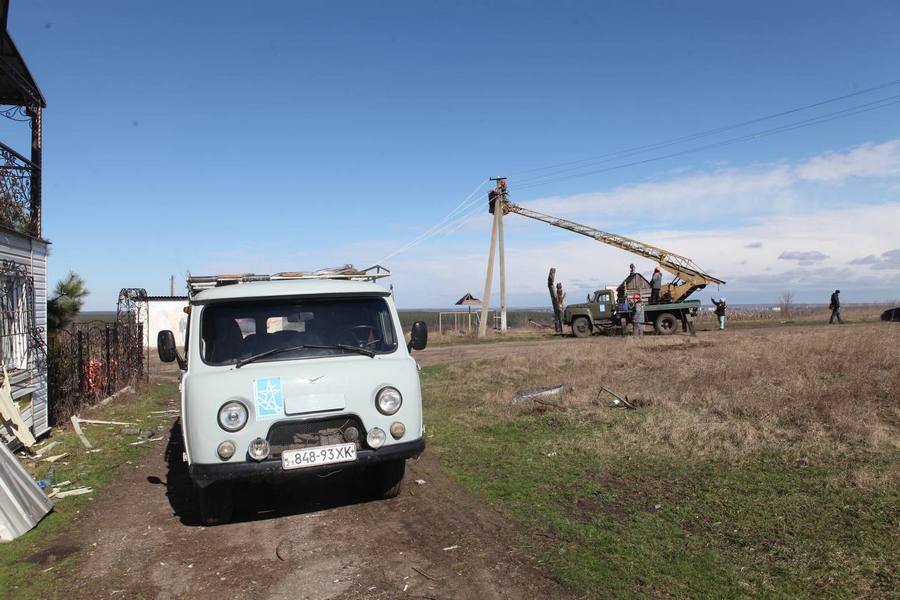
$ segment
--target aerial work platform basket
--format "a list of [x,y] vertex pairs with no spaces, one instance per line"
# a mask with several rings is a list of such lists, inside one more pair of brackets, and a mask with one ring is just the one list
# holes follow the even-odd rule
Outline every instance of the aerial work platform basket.
[[391,271],[380,265],[376,265],[363,269],[357,269],[352,265],[348,264],[341,267],[326,268],[315,271],[283,272],[272,274],[256,274],[252,273],[238,274],[224,274],[201,276],[195,276],[188,273],[186,279],[189,292],[191,296],[201,291],[221,286],[253,282],[288,280],[330,279],[364,281],[374,281],[391,275]]

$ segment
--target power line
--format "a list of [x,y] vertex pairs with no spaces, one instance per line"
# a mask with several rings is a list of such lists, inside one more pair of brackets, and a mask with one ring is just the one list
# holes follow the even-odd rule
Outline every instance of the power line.
[[578,172],[567,175],[557,174],[551,174],[530,179],[521,185],[517,185],[515,189],[522,190],[530,189],[575,178],[602,173],[685,155],[715,148],[753,140],[785,132],[803,128],[892,106],[900,103],[900,95],[894,95],[871,102],[799,121],[764,130],[666,154],[619,164],[604,168]]
[[[826,99],[821,101],[729,125],[719,127],[650,144],[628,148],[596,157],[515,172],[514,174],[535,173],[541,171],[556,171],[524,179],[517,189],[524,190],[572,179],[667,159],[761,138],[832,121],[900,104],[900,95],[890,96],[877,100],[775,127],[699,146],[644,159],[631,161],[599,169],[580,171],[592,164],[599,164],[711,136],[870,93],[900,84],[898,79],[847,94]],[[480,198],[476,195],[489,180],[484,180],[462,201],[439,221],[405,244],[374,263],[380,264],[436,236],[455,233],[482,211],[483,207],[476,205]]]
[[515,172],[511,175],[524,174],[557,169],[574,165],[584,165],[595,162],[604,162],[678,144],[687,141],[691,141],[773,119],[833,103],[850,98],[870,93],[900,84],[900,79],[887,82],[854,92],[830,98],[813,103],[744,121],[674,138],[653,143],[624,149],[589,158],[566,162]]
[[380,264],[401,253],[404,252],[434,236],[439,232],[441,227],[461,211],[465,210],[478,200],[476,196],[481,189],[489,180],[486,179],[481,182],[469,195],[452,210],[439,221],[413,239],[402,246],[374,263],[372,264]]

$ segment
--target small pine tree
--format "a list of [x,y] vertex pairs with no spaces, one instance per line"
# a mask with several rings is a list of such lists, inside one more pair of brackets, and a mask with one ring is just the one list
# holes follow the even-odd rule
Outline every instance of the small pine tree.
[[84,280],[77,274],[70,271],[67,276],[58,282],[54,291],[54,295],[47,303],[48,329],[51,333],[68,327],[78,315],[84,303],[84,299],[89,293]]

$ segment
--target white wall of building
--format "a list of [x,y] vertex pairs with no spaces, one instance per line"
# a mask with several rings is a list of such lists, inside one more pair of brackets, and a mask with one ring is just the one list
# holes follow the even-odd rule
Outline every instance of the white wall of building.
[[[38,330],[44,349],[47,342],[46,336],[47,320],[46,306],[47,298],[47,270],[48,242],[32,238],[4,228],[0,228],[0,260],[7,260],[25,267],[34,284],[34,306],[25,309],[34,311],[34,325]],[[26,370],[11,376],[12,398],[22,403],[30,396],[30,401],[24,407],[20,404],[22,419],[32,429],[34,436],[39,436],[49,430],[47,396],[47,366],[44,351],[33,350],[28,352]],[[32,340],[28,340],[27,346],[31,346]]]
[[148,341],[150,348],[156,348],[158,332],[165,330],[172,330],[176,343],[179,347],[183,347],[187,324],[187,315],[184,310],[188,305],[187,299],[174,298],[172,299],[148,299],[147,322],[145,328],[148,334]]

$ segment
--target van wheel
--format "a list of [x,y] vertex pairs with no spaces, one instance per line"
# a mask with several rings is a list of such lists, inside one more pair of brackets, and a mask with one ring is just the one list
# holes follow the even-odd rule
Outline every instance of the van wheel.
[[365,474],[368,494],[373,498],[378,499],[387,499],[396,497],[400,492],[402,483],[405,473],[405,468],[406,462],[404,458],[399,460],[391,461],[375,464],[368,467]]
[[576,317],[572,323],[572,331],[574,336],[580,338],[590,337],[591,333],[591,326],[589,320],[585,317]]
[[201,520],[204,525],[210,526],[229,523],[233,514],[233,493],[231,485],[226,483],[215,483],[205,487],[195,486]]
[[656,333],[660,335],[671,335],[676,331],[678,320],[672,313],[662,313],[656,318],[654,326]]

